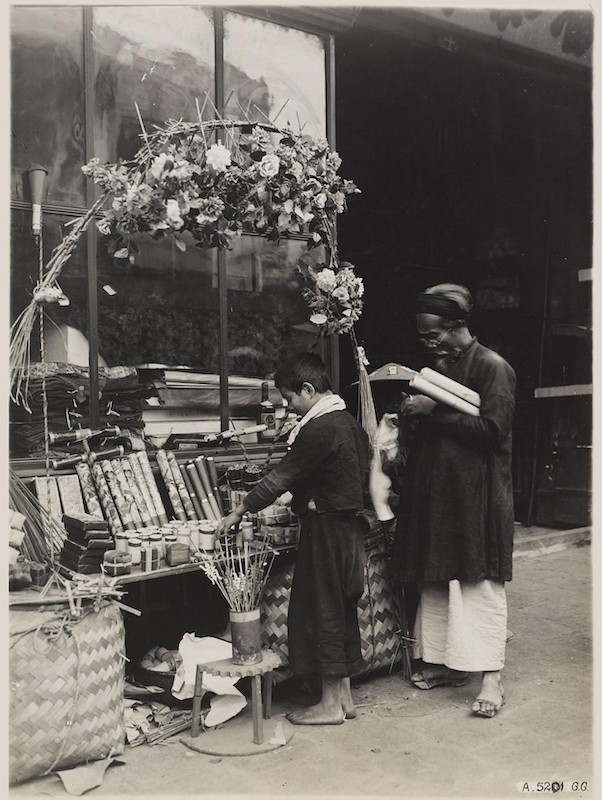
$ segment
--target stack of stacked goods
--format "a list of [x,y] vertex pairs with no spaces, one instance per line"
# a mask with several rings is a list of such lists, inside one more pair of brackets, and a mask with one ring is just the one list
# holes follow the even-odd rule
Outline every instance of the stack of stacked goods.
[[293,544],[298,541],[299,525],[298,517],[291,513],[290,507],[276,504],[267,507],[257,514],[258,532],[259,536],[266,538],[272,545]]
[[255,464],[249,463],[240,463],[229,466],[225,472],[226,488],[229,509],[233,509],[243,500],[246,495],[261,479],[263,472],[262,468]]
[[[67,432],[75,426],[89,426],[89,402],[90,384],[88,371],[86,367],[62,363],[36,363],[30,365],[27,401],[29,409],[17,404],[11,409],[11,447],[16,455],[40,457],[45,454],[44,441],[44,417],[43,378],[45,377],[49,429],[58,432]],[[100,411],[100,427],[107,427],[117,424],[137,448],[142,446],[141,434],[144,427],[142,416],[142,403],[149,389],[140,385],[135,367],[99,367]],[[61,457],[61,452],[53,453],[54,457]]]
[[63,515],[63,523],[67,532],[67,536],[60,554],[60,564],[75,573],[90,574],[100,572],[105,552],[113,548],[113,540],[106,521],[98,519],[87,514],[80,514],[76,515]]

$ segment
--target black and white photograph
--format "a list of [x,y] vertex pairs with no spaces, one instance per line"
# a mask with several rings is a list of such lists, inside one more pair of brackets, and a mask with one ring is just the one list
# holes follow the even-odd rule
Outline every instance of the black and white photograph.
[[7,795],[13,800],[74,795],[92,798],[446,798],[595,797],[595,597],[593,393],[594,129],[594,4],[547,0],[520,9],[515,2],[310,4],[18,1],[6,6],[9,167],[6,291],[8,582],[7,635]]

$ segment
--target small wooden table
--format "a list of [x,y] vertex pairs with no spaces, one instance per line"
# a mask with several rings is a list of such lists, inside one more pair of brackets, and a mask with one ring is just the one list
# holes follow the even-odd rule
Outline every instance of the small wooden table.
[[[204,692],[202,688],[203,673],[219,676],[240,678],[251,677],[252,683],[253,743],[258,744],[263,744],[263,719],[270,719],[271,710],[273,679],[273,670],[282,665],[282,656],[270,650],[262,650],[262,660],[255,664],[243,665],[233,664],[232,658],[197,665],[196,672],[192,711],[191,736],[195,737],[199,735],[201,716],[201,703]],[[264,675],[264,696],[262,704],[262,692],[261,679]]]

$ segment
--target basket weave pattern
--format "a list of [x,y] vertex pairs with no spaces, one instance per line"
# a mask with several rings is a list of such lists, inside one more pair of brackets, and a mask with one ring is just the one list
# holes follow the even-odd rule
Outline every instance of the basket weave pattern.
[[[358,606],[358,619],[360,632],[362,655],[367,667],[360,675],[393,664],[402,659],[402,654],[399,616],[394,593],[390,585],[387,573],[387,562],[382,548],[378,547],[366,553],[364,591]],[[287,618],[294,564],[290,564],[281,571],[273,572],[268,582],[261,607],[262,629],[264,646],[278,653],[288,662]]]
[[123,710],[125,635],[120,610],[113,603],[105,603],[96,612],[92,606],[84,608],[80,618],[70,617],[68,610],[33,610],[11,609],[9,617],[10,633],[10,782],[14,783],[91,760],[97,760],[123,752],[125,733]]

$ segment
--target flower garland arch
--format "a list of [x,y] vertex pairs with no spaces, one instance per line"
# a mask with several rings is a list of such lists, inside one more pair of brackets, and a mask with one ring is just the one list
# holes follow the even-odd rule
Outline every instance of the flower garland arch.
[[137,250],[132,234],[143,233],[156,240],[171,235],[182,252],[188,248],[181,234],[188,231],[199,248],[231,249],[236,238],[245,232],[259,234],[272,241],[293,236],[307,236],[308,250],[325,245],[328,263],[315,264],[303,256],[294,269],[302,285],[302,294],[310,309],[310,320],[321,333],[350,333],[357,347],[353,326],[362,313],[364,285],[349,262],[339,263],[335,231],[336,216],[346,210],[348,196],[360,191],[354,183],[337,174],[342,161],[326,142],[267,123],[220,118],[193,122],[171,119],[148,135],[137,107],[144,142],[132,160],[102,165],[97,157],[90,160],[81,170],[104,191],[85,215],[75,220],[70,232],[52,254],[30,303],[11,328],[10,361],[12,399],[26,405],[30,338],[37,313],[61,294],[57,281],[64,266],[90,222],[100,213],[95,225],[100,235],[108,237],[108,251],[114,258],[135,261]]

